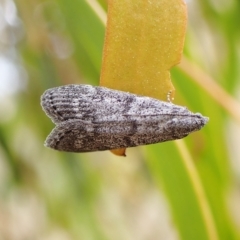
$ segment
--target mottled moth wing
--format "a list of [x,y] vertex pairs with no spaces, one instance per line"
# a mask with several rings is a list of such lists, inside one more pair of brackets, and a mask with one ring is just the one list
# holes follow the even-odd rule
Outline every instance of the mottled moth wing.
[[[204,123],[203,118],[199,115],[192,115],[194,116],[182,117],[178,119],[174,118],[167,121],[152,120],[150,124],[148,120],[138,121],[133,120],[127,121],[118,121],[100,122],[90,123],[79,120],[72,120],[61,123],[55,127],[46,140],[45,145],[54,149],[62,151],[77,152],[83,152],[100,151],[112,149],[132,147],[141,145],[145,145],[183,138],[193,131],[199,130]],[[188,125],[190,121],[192,124]]]
[[123,121],[128,119],[132,116],[140,121],[142,119],[151,118],[151,116],[176,115],[187,115],[190,113],[186,108],[175,105],[171,103],[160,101],[156,99],[150,98],[102,87],[95,87],[88,85],[68,85],[46,90],[41,99],[41,104],[45,112],[52,120],[55,124],[66,121],[77,119],[90,122],[95,121],[103,121],[103,122],[116,120],[117,121]]

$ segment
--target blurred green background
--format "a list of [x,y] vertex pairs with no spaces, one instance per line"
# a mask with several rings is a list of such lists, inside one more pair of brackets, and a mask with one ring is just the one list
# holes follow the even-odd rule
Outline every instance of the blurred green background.
[[176,91],[174,103],[187,106],[191,110],[210,117],[210,122],[200,131],[192,134],[182,141],[165,143],[128,149],[126,158],[114,156],[109,151],[80,154],[73,154],[54,151],[43,146],[44,141],[54,125],[40,108],[40,96],[48,88],[71,83],[87,83],[98,86],[100,73],[107,4],[106,0],[74,0],[70,1],[58,0],[41,1],[37,0],[20,1],[2,0],[0,4],[0,239],[7,240],[63,240],[74,239],[93,240],[171,240],[240,239],[240,155],[239,146],[240,124],[240,105],[237,101],[240,97],[240,28],[240,4],[238,0],[225,1],[187,0],[189,18],[184,51],[184,56],[208,76],[212,77],[217,85],[231,98],[236,99],[235,117],[231,114],[233,106],[222,96],[218,96],[225,105],[210,95],[217,90],[211,85],[205,82],[206,92],[188,73],[177,67],[172,70],[172,76]]

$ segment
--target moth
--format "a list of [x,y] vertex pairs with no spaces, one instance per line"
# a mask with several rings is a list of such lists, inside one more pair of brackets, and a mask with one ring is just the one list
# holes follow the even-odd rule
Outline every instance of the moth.
[[163,142],[173,140],[184,138],[190,133],[199,130],[208,122],[208,118],[203,116],[199,113],[192,113],[187,108],[148,97],[129,93],[97,86],[85,85],[66,85],[46,90],[41,99],[41,104],[43,109],[47,115],[56,125],[45,141],[45,146],[61,151],[74,152],[90,152],[132,147]]

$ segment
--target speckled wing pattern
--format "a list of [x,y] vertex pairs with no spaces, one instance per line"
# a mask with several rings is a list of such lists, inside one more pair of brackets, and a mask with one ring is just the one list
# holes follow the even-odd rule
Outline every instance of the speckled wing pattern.
[[41,104],[43,109],[56,125],[45,141],[45,146],[61,151],[76,152],[89,152],[132,147],[180,139],[186,136],[190,133],[201,129],[207,123],[208,118],[198,113],[194,114],[184,107],[170,103],[147,97],[110,89],[103,87],[96,87],[88,85],[66,85],[60,87],[49,89],[41,96]]

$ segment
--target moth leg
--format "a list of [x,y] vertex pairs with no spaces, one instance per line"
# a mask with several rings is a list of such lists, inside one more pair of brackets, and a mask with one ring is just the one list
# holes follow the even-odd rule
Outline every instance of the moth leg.
[[167,102],[172,103],[172,99],[173,100],[175,99],[171,96],[173,91],[171,89],[167,94]]

